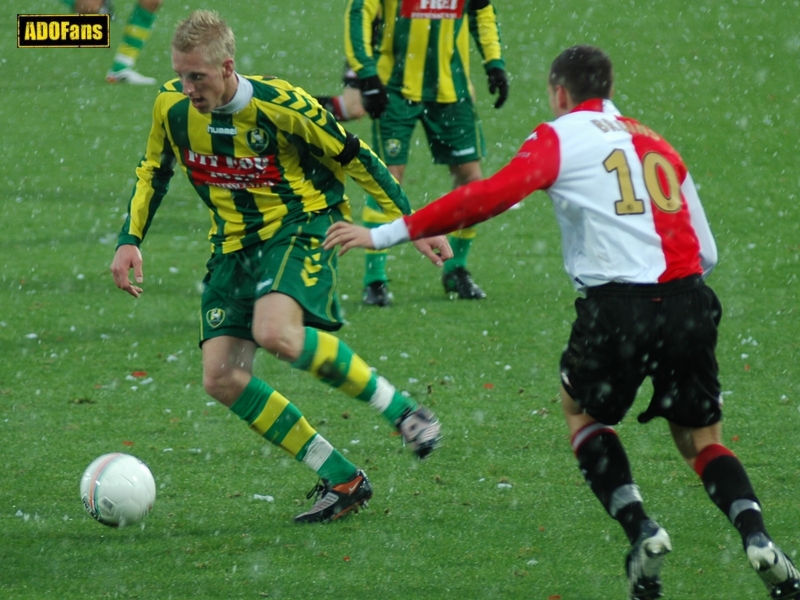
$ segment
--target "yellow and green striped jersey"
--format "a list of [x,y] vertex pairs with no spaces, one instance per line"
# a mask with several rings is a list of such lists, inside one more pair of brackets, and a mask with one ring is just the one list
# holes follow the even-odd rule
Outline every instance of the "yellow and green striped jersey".
[[[345,16],[345,52],[350,65],[362,79],[377,74],[388,88],[400,92],[407,100],[452,103],[470,97],[469,62],[469,40],[470,34],[476,42],[486,70],[496,67],[504,68],[500,37],[495,10],[489,0],[350,0]],[[373,40],[373,22],[377,17],[382,23],[379,40]],[[435,18],[415,18],[403,16],[428,14]]]
[[161,89],[154,103],[153,118],[146,151],[136,170],[137,178],[128,207],[128,216],[119,237],[119,244],[141,244],[167,190],[177,161],[209,210],[212,224],[209,234],[213,253],[229,253],[270,238],[285,223],[303,217],[304,213],[323,211],[335,205],[350,219],[349,201],[345,193],[345,173],[352,178],[395,217],[412,212],[408,198],[383,163],[367,145],[348,133],[307,93],[283,80],[239,75],[237,94],[228,106],[236,110],[219,110],[206,115],[197,111],[182,91],[179,80],[168,81]]

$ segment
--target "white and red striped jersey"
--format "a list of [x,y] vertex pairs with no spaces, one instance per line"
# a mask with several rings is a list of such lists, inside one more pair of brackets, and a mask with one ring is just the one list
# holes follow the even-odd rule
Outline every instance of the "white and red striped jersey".
[[716,246],[692,179],[679,154],[660,135],[635,120],[621,116],[610,100],[594,99],[578,105],[573,111],[551,122],[539,125],[526,140],[514,158],[492,177],[459,188],[383,231],[373,230],[373,242],[384,248],[400,241],[438,235],[473,225],[503,212],[536,190],[545,190],[553,202],[561,232],[565,269],[578,289],[614,282],[650,284],[669,281],[697,274],[707,276],[717,261]]

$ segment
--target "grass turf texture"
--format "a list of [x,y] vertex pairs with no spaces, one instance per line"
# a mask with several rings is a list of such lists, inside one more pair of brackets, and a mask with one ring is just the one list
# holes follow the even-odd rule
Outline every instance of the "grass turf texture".
[[[322,433],[369,473],[376,492],[368,510],[333,525],[298,527],[291,522],[315,480],[313,474],[256,436],[203,392],[196,332],[208,217],[181,176],[177,176],[144,246],[146,294],[137,302],[115,288],[107,270],[149,124],[153,87],[108,86],[103,80],[114,50],[35,50],[14,48],[14,14],[8,8],[0,41],[4,171],[0,184],[5,219],[0,256],[0,461],[4,474],[0,492],[0,595],[4,598],[309,598],[332,594],[341,598],[549,598],[599,600],[625,597],[624,536],[584,485],[573,460],[557,403],[557,362],[572,319],[573,292],[561,267],[558,230],[548,201],[542,193],[480,228],[469,266],[489,297],[485,302],[446,301],[435,271],[409,248],[395,249],[389,270],[396,304],[385,311],[360,306],[362,255],[354,252],[342,259],[342,292],[349,325],[340,334],[369,364],[440,414],[446,445],[420,465],[372,410],[274,361],[260,357],[255,371],[294,401]],[[794,26],[797,1],[712,3],[683,1],[577,2],[563,5],[497,1],[512,88],[506,107],[494,112],[476,56],[472,66],[488,147],[486,175],[505,164],[536,122],[550,119],[543,83],[550,61],[563,47],[583,41],[603,46],[616,62],[618,107],[662,133],[682,152],[697,182],[720,249],[721,262],[710,280],[725,308],[718,351],[725,396],[725,441],[744,461],[764,506],[771,534],[797,560],[800,534],[796,495],[799,466],[796,437],[800,403],[798,372],[798,147],[800,39]],[[619,428],[651,515],[671,532],[675,549],[662,573],[669,599],[767,597],[743,556],[738,537],[675,452],[663,421],[640,427],[630,418]],[[237,33],[239,71],[277,74],[317,94],[340,89],[342,3],[233,3],[221,10]],[[157,480],[158,499],[144,526],[112,531],[90,520],[77,496],[80,474],[94,457],[109,451],[128,451],[147,461]],[[170,78],[168,43],[175,22],[204,2],[166,2],[138,67],[146,75]],[[445,170],[432,166],[420,135],[404,185],[418,206],[450,187]],[[13,3],[18,13],[58,13],[61,4],[45,0]],[[112,47],[132,3],[118,2]],[[369,141],[367,121],[349,127]],[[351,187],[355,215],[363,195]],[[142,370],[153,383],[127,377]],[[255,500],[254,494],[274,496],[274,503]],[[647,390],[632,411],[642,410]]]

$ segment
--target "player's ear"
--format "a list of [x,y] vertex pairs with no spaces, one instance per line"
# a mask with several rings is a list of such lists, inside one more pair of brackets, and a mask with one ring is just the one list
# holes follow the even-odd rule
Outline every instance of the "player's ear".
[[234,74],[235,69],[234,64],[234,60],[231,58],[229,58],[224,60],[222,64],[223,76],[225,78],[229,77]]
[[556,97],[556,101],[558,108],[562,110],[567,111],[571,108],[571,104],[572,100],[567,89],[563,86],[557,85],[555,89]]

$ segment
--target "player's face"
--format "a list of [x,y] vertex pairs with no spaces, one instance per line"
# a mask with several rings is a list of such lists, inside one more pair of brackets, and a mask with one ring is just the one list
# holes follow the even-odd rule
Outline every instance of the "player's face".
[[233,71],[233,61],[229,59],[218,65],[208,63],[200,50],[185,53],[172,49],[172,66],[180,79],[184,93],[190,100],[194,108],[203,113],[208,113],[230,101],[236,89],[236,81]]

